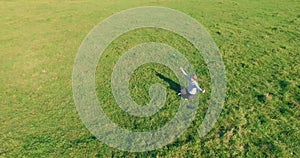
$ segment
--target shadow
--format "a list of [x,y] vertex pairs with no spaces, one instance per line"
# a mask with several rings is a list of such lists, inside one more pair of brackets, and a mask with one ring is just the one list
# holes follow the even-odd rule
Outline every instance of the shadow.
[[265,103],[266,101],[266,96],[262,94],[258,94],[257,96],[256,94],[256,97],[260,102]]
[[290,84],[289,82],[285,80],[281,80],[279,83],[280,86],[282,90],[286,90],[287,88]]
[[179,93],[181,88],[180,84],[179,84],[171,79],[165,76],[160,73],[156,72],[156,75],[163,80],[169,84],[170,88],[176,92],[177,93]]

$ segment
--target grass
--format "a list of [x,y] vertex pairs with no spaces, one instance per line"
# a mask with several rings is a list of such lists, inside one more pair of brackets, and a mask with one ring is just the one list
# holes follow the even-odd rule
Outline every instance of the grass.
[[[43,156],[58,157],[166,157],[261,157],[265,156],[276,157],[299,157],[300,97],[300,57],[299,53],[300,21],[299,6],[298,2],[293,0],[283,1],[251,1],[247,0],[237,1],[226,0],[204,1],[140,1],[136,0],[124,1],[98,1],[0,1],[0,12],[0,63],[0,104],[1,108],[0,115],[0,157],[39,157]],[[167,31],[154,29],[142,29],[129,32],[116,39],[104,53],[104,57],[98,62],[108,65],[105,69],[98,67],[96,75],[96,81],[98,98],[106,113],[112,120],[122,127],[133,130],[140,131],[158,128],[172,118],[177,110],[179,98],[168,82],[156,75],[156,71],[178,83],[173,73],[167,68],[158,64],[146,64],[136,70],[130,81],[131,94],[137,103],[145,103],[149,102],[148,90],[152,83],[159,82],[167,87],[168,98],[166,104],[160,112],[150,117],[144,118],[137,118],[123,112],[117,106],[111,94],[109,80],[113,65],[124,52],[135,45],[145,42],[162,42],[172,46],[184,54],[194,66],[200,79],[201,86],[208,90],[206,94],[200,97],[200,102],[196,117],[189,129],[173,143],[157,150],[140,153],[132,153],[112,148],[98,141],[85,127],[78,115],[73,100],[71,76],[75,57],[80,44],[88,32],[99,22],[109,16],[124,9],[147,5],[155,5],[168,7],[182,11],[196,19],[206,27],[219,47],[226,67],[227,83],[227,94],[226,101],[218,121],[210,133],[204,137],[199,138],[197,132],[208,106],[209,101],[209,74],[201,56],[196,56],[195,49],[184,39]]]

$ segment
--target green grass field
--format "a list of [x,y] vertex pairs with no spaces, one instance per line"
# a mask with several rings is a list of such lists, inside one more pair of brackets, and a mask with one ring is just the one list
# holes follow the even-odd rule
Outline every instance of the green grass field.
[[[68,1],[48,0],[38,1],[0,0],[0,7],[0,115],[0,157],[266,157],[300,157],[300,52],[299,48],[300,38],[300,3],[296,0],[254,0],[239,0],[188,1],[180,0],[146,1],[132,0],[114,1],[104,0]],[[208,92],[200,96],[200,102],[196,117],[191,126],[174,142],[157,150],[145,152],[130,152],[114,149],[99,141],[91,134],[80,119],[74,103],[72,89],[72,76],[73,64],[80,44],[91,29],[100,22],[111,15],[128,8],[151,5],[168,7],[184,12],[197,20],[206,27],[220,49],[226,67],[227,87],[226,101],[218,121],[207,136],[200,138],[197,133],[210,102],[210,75],[202,57],[196,54],[196,49],[182,37],[164,30],[150,28],[134,30],[123,35],[114,41],[104,53],[99,63],[105,64],[106,68],[98,66],[96,77],[96,88],[99,101],[107,115],[120,126],[135,131],[145,131],[161,127],[175,115],[180,99],[167,81],[156,75],[157,72],[178,83],[174,73],[165,66],[158,64],[145,64],[136,70],[130,81],[131,95],[138,104],[149,103],[148,89],[154,83],[160,83],[167,88],[167,102],[160,112],[150,117],[141,118],[132,116],[122,111],[115,102],[110,85],[110,77],[115,63],[128,49],[145,42],[162,42],[176,48],[186,56],[195,68],[200,84]]]

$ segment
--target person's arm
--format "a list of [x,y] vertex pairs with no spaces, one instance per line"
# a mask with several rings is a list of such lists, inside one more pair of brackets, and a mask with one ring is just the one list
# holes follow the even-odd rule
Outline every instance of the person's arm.
[[195,85],[198,91],[202,93],[205,93],[205,90],[202,90],[197,83]]
[[180,67],[180,69],[186,79],[190,81],[191,80],[189,75],[186,73],[182,67]]

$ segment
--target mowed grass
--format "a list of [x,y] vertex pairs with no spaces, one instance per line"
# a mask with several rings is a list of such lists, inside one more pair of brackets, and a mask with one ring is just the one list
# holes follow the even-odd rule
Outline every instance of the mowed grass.
[[[205,1],[151,1],[145,2],[136,0],[126,1],[0,1],[0,74],[1,78],[0,83],[0,157],[39,157],[43,156],[58,157],[172,157],[224,157],[237,156],[260,157],[264,156],[279,157],[299,157],[300,145],[299,133],[300,121],[300,58],[299,52],[300,34],[300,23],[299,2],[294,0],[282,1],[252,1],[248,0],[236,1],[225,0]],[[129,49],[141,43],[148,42],[160,42],[165,43],[177,49],[186,56],[193,65],[199,77],[199,84],[208,91],[199,98],[200,102],[196,117],[187,131],[174,142],[162,148],[152,151],[140,153],[133,153],[114,149],[97,140],[85,127],[77,113],[72,94],[72,78],[73,63],[82,40],[93,27],[107,17],[124,9],[147,5],[153,5],[169,7],[184,12],[197,20],[205,26],[219,47],[226,67],[227,85],[227,95],[223,110],[216,124],[210,133],[204,137],[200,138],[197,132],[210,102],[210,76],[202,57],[198,55],[195,48],[183,38],[168,31],[148,28],[131,31],[118,38],[107,48],[99,62],[96,75],[96,88],[99,101],[108,116],[122,127],[135,131],[146,131],[161,127],[174,116],[179,104],[179,99],[169,83],[156,75],[157,72],[178,83],[174,73],[165,66],[157,64],[145,64],[136,70],[130,81],[131,94],[135,101],[142,105],[149,101],[148,91],[151,84],[158,82],[167,87],[167,102],[161,111],[151,117],[143,118],[136,118],[122,111],[115,102],[110,87],[110,77],[115,62]]]

